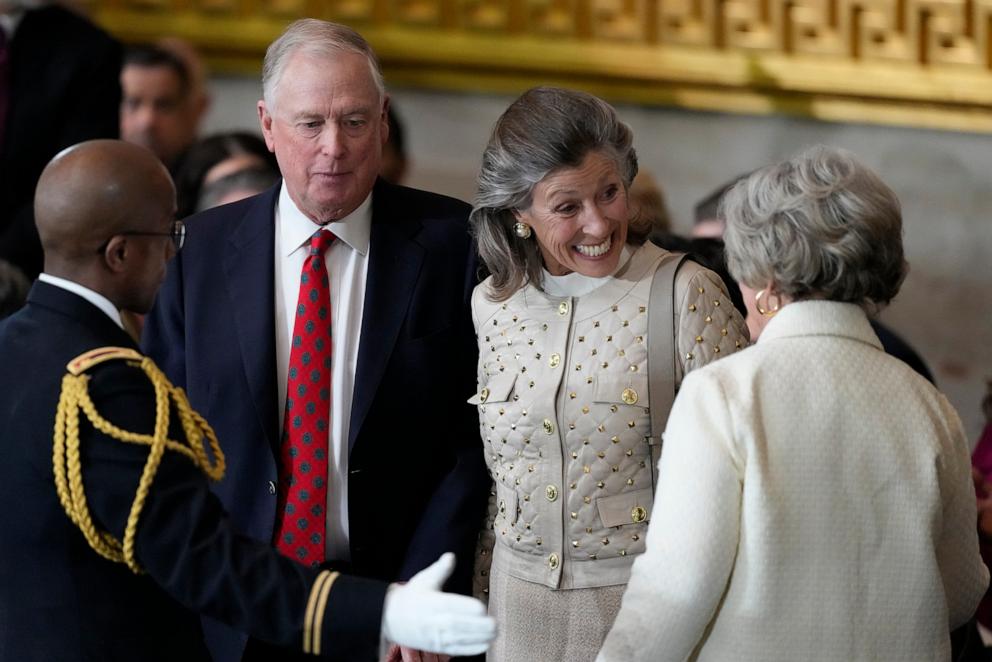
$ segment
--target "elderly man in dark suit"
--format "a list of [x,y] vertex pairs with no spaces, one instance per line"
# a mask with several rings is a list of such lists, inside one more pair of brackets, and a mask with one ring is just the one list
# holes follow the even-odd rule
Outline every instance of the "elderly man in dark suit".
[[[469,591],[474,544],[486,506],[488,483],[475,414],[465,402],[475,389],[476,351],[469,302],[477,271],[466,223],[469,207],[460,201],[375,180],[387,129],[388,100],[374,53],[361,36],[344,26],[311,19],[294,22],[267,51],[263,71],[263,100],[257,105],[264,138],[277,158],[284,180],[266,193],[189,218],[190,247],[174,261],[145,330],[143,345],[218,431],[229,460],[229,478],[216,489],[238,527],[308,565],[350,568],[356,574],[390,581],[407,579],[445,551],[457,551],[459,564],[450,587]],[[240,660],[246,642],[235,633],[211,626],[207,638],[218,662]],[[248,659],[285,659],[252,643]]]
[[24,0],[0,0],[0,258],[11,262],[33,280],[42,268],[42,251],[33,219],[32,204],[36,182],[44,166],[58,151],[81,141],[97,138],[117,138],[120,88],[121,47],[114,39],[82,17],[60,6],[43,6]]
[[176,391],[172,402],[155,399],[173,389],[124,332],[118,309],[146,312],[184,236],[182,223],[174,221],[175,192],[164,166],[146,149],[118,141],[92,141],[63,152],[43,171],[38,188],[36,217],[45,253],[45,270],[31,291],[27,307],[0,323],[0,498],[6,506],[0,520],[0,662],[112,660],[209,660],[197,610],[271,643],[343,661],[375,655],[381,636],[449,653],[480,652],[495,632],[480,602],[464,596],[442,594],[437,590],[454,565],[450,555],[400,587],[299,565],[263,544],[237,534],[207,482],[223,473],[223,457],[212,440],[212,451],[202,452],[212,434]]

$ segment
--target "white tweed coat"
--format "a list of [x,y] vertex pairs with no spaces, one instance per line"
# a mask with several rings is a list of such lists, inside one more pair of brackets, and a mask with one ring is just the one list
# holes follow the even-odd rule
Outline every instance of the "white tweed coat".
[[903,363],[884,354],[861,309],[851,304],[810,300],[788,304],[770,321],[755,346],[692,373],[685,379],[668,422],[659,469],[659,483],[645,552],[636,560],[618,618],[597,659],[603,662],[677,660],[947,660],[950,656],[948,631],[970,618],[989,581],[979,554],[968,445],[958,416],[945,397]]

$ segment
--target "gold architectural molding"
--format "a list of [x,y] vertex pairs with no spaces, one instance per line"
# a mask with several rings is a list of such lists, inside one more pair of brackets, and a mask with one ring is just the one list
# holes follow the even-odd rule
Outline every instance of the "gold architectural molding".
[[93,0],[90,4],[97,21],[127,41],[142,41],[169,34],[185,37],[200,47],[217,70],[257,72],[264,48],[292,18],[312,16],[348,23],[363,33],[378,50],[390,83],[445,89],[514,93],[538,83],[566,84],[597,92],[612,99],[708,110],[754,113],[784,113],[824,119],[992,132],[992,0]]

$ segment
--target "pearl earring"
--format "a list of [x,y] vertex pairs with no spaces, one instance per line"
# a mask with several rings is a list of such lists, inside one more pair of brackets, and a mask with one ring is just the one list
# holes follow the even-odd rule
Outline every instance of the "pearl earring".
[[530,226],[526,224],[521,222],[514,223],[513,229],[516,236],[523,239],[527,239],[531,237],[532,234],[532,230]]

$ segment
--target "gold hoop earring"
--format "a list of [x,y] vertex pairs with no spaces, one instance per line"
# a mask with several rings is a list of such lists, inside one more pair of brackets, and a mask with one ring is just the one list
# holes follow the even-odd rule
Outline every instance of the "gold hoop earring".
[[524,239],[529,239],[532,235],[532,231],[531,227],[527,224],[520,222],[516,222],[513,227],[514,234],[518,237]]
[[[774,316],[780,310],[780,297],[776,294],[768,294],[768,299],[767,303],[769,307],[766,309],[761,304],[761,299],[766,293],[766,289],[761,289],[755,295],[755,304],[757,312],[762,315],[768,317]],[[774,296],[775,298],[775,302],[772,308],[770,299]]]

